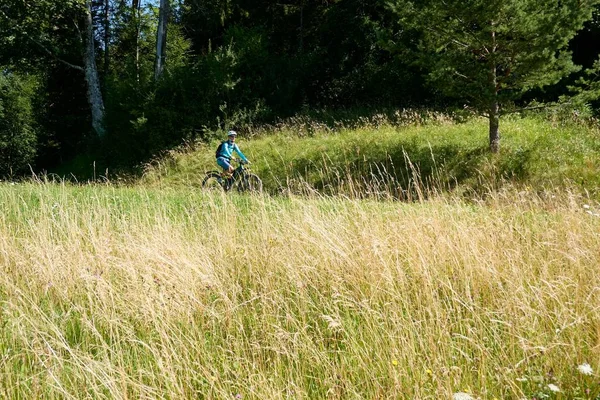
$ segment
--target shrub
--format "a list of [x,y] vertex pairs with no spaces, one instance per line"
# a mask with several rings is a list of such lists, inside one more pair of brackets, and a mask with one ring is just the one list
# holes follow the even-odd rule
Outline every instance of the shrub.
[[21,173],[26,170],[28,164],[32,162],[35,156],[37,143],[32,102],[35,86],[34,78],[20,76],[4,70],[0,75],[0,176],[13,176]]

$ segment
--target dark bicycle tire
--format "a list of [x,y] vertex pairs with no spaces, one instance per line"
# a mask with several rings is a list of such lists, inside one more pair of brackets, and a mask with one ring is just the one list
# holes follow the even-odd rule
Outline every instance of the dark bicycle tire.
[[239,192],[245,192],[258,193],[262,192],[263,186],[262,181],[257,175],[253,174],[246,174],[243,178],[239,183],[237,187]]
[[212,172],[208,172],[202,182],[202,186],[203,190],[210,191],[226,191],[226,187],[223,183],[223,179],[220,173],[214,171]]

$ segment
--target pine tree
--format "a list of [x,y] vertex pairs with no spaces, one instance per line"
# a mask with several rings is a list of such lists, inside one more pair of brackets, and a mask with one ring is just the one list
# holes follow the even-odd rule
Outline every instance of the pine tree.
[[525,91],[556,83],[563,77],[579,69],[571,60],[571,54],[566,49],[569,41],[592,15],[594,8],[600,0],[395,0],[390,6],[399,18],[406,32],[417,32],[421,35],[416,56],[430,68],[430,81],[447,94],[468,100],[471,106],[489,119],[489,139],[491,152],[498,152],[500,144],[499,121],[502,104],[518,99]]

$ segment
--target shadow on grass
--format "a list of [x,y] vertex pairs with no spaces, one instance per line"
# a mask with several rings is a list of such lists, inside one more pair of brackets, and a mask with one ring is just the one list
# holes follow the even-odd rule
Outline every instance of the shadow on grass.
[[496,189],[504,182],[522,183],[529,178],[528,164],[531,157],[531,149],[505,149],[501,154],[491,154],[487,145],[468,148],[461,144],[424,144],[413,140],[403,144],[391,152],[384,153],[377,157],[367,157],[356,154],[345,154],[343,161],[329,160],[325,154],[321,160],[294,160],[294,166],[301,179],[317,191],[324,194],[343,194],[358,197],[380,195],[406,200],[427,198],[433,193],[451,191],[460,186],[468,187],[471,192],[477,193]]

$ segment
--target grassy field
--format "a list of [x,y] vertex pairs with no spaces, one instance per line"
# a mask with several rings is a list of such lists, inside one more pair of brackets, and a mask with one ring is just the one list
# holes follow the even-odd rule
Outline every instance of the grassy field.
[[[408,112],[392,118],[382,115],[356,123],[323,124],[308,120],[296,120],[259,132],[249,141],[247,132],[239,137],[239,145],[252,161],[254,170],[264,181],[266,190],[271,193],[289,192],[298,193],[314,190],[328,194],[341,194],[354,198],[375,197],[414,198],[433,193],[452,191],[470,198],[500,189],[507,184],[540,191],[568,187],[600,199],[600,129],[577,123],[561,123],[540,118],[505,117],[501,122],[501,154],[493,155],[488,152],[487,123],[486,119],[473,119],[460,125],[442,114],[421,114]],[[200,186],[205,171],[215,169],[214,153],[218,142],[187,147],[149,165],[143,180],[147,184],[156,186],[181,187]],[[417,193],[416,187],[425,192]]]
[[465,201],[448,197],[410,203],[326,197],[206,195],[192,188],[89,186],[33,184],[0,184],[0,397],[14,399],[144,398],[187,399],[449,399],[461,391],[479,399],[600,399],[600,234],[600,205],[574,193],[540,197],[530,192],[490,195],[483,201]]

